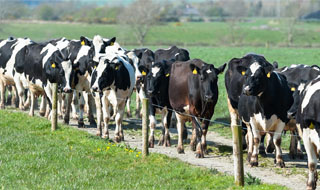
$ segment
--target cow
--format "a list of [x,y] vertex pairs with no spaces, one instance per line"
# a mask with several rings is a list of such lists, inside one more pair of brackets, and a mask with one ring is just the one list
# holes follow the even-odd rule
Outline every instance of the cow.
[[162,62],[158,62],[153,64],[149,70],[146,66],[142,65],[139,66],[139,70],[143,73],[146,73],[146,84],[147,88],[146,90],[150,101],[149,106],[150,114],[149,112],[150,128],[150,133],[149,140],[148,144],[150,148],[154,148],[154,133],[156,121],[155,115],[158,108],[162,111],[162,119],[161,119],[163,127],[163,132],[158,144],[159,145],[167,146],[171,146],[170,139],[169,129],[172,113],[172,108],[170,104],[168,91],[170,75],[171,71],[171,67],[174,62],[174,59],[168,62],[164,60]]
[[320,148],[320,117],[319,113],[320,103],[320,75],[314,79],[306,83],[301,83],[298,88],[294,93],[295,100],[296,106],[296,121],[299,133],[302,136],[307,154],[308,160],[308,165],[309,173],[308,171],[307,189],[316,189],[316,184],[318,179],[317,168],[317,163],[319,158]]
[[[20,55],[23,48],[29,44],[33,43],[32,42],[29,38],[11,38],[11,37],[6,40],[2,40],[0,44],[0,85],[1,97],[0,108],[4,108],[4,100],[5,86],[10,85],[15,86],[17,90],[19,99],[19,109],[23,110],[25,109],[24,100],[24,89],[27,85],[23,85],[19,79],[18,81],[18,75],[21,75],[20,74],[16,72],[14,67],[15,67],[16,62]],[[17,77],[14,77],[16,73],[17,76]]]
[[122,125],[122,120],[124,112],[125,105],[127,100],[131,95],[134,87],[135,82],[134,69],[132,65],[125,59],[115,53],[110,53],[100,58],[99,64],[93,71],[91,79],[91,86],[92,90],[100,93],[96,93],[96,105],[98,106],[100,102],[97,104],[97,100],[100,100],[100,95],[101,91],[103,94],[101,102],[103,109],[104,130],[102,131],[101,125],[102,115],[100,111],[101,107],[97,106],[97,130],[98,128],[97,135],[103,138],[109,138],[108,124],[110,119],[109,104],[113,106],[116,115],[115,117],[116,125],[115,136],[114,138],[117,143],[124,140]]
[[[30,88],[31,96],[31,108],[29,114],[33,116],[34,103],[35,95],[41,92],[42,87],[44,91],[48,100],[49,105],[47,107],[51,108],[52,104],[52,83],[57,83],[61,87],[64,92],[71,92],[70,81],[71,74],[72,70],[72,66],[71,61],[64,57],[58,48],[50,43],[33,43],[24,47],[21,51],[21,54],[16,55],[16,60],[14,68],[17,73],[15,76],[20,81],[26,81],[30,85],[36,85],[41,88]],[[49,108],[46,112],[50,113]]]
[[237,67],[237,73],[244,73],[245,79],[243,88],[243,92],[240,96],[238,104],[238,110],[240,118],[246,125],[248,129],[248,160],[251,166],[258,166],[258,149],[262,134],[268,133],[273,137],[273,141],[275,145],[276,151],[275,162],[278,167],[284,167],[285,164],[282,158],[281,141],[281,134],[285,126],[289,121],[287,116],[287,112],[292,104],[293,100],[292,93],[288,86],[285,76],[274,71],[274,66],[260,56],[254,56],[254,58],[249,61],[251,62],[249,68],[241,66],[241,65]]
[[[289,88],[294,92],[302,82],[305,83],[314,79],[318,76],[320,75],[320,69],[318,66],[314,65],[310,66],[301,64],[297,65],[295,64],[288,67],[284,67],[280,69],[275,70],[284,75],[286,78],[288,82]],[[291,137],[290,148],[289,156],[294,159],[297,155],[298,156],[303,159],[303,154],[301,149],[302,147],[299,135],[298,135],[294,116],[296,112],[297,108],[296,102],[294,97],[294,103],[291,107],[288,112],[288,117],[291,119],[287,126],[286,124],[285,130],[290,130],[292,135]],[[296,107],[293,106],[296,105]]]
[[207,153],[206,140],[206,135],[211,118],[214,113],[214,108],[218,99],[218,88],[217,83],[218,79],[218,75],[224,71],[226,64],[216,68],[212,65],[206,63],[199,59],[195,59],[184,62],[177,61],[172,65],[169,83],[169,98],[170,104],[175,111],[177,119],[177,127],[179,136],[177,149],[178,153],[184,153],[183,140],[184,123],[187,121],[192,121],[193,132],[190,145],[194,151],[196,143],[196,137],[198,142],[196,149],[196,157],[200,158],[204,157],[204,152]]
[[155,58],[155,62],[161,62],[162,60],[166,60],[168,61],[173,59],[177,61],[186,61],[190,60],[189,53],[186,49],[180,48],[179,48],[176,46],[171,46],[170,48],[166,49],[159,49],[154,52]]

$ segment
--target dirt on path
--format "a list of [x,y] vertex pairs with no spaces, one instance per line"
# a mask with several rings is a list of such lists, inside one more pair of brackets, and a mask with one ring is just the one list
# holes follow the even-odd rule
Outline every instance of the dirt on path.
[[[296,190],[306,189],[306,176],[300,173],[287,175],[290,171],[285,168],[299,168],[305,173],[307,173],[307,162],[306,158],[303,160],[291,160],[288,156],[288,152],[284,151],[284,158],[286,165],[284,169],[271,167],[253,167],[248,166],[244,156],[244,168],[245,174],[249,173],[253,176],[259,178],[263,183],[276,184],[288,187],[288,188]],[[154,148],[150,148],[148,152],[164,154],[170,157],[179,159],[180,160],[194,165],[218,170],[218,171],[229,175],[233,175],[233,159],[231,153],[228,155],[219,155],[211,153],[203,158],[202,159],[196,158],[194,152],[192,152],[187,144],[185,144],[185,154],[178,154],[176,148],[177,141],[176,140],[177,133],[176,129],[170,129],[170,134],[173,137],[171,141],[172,146],[170,147],[157,146],[156,143]],[[125,120],[128,124],[124,126],[125,143],[133,148],[142,149],[142,142],[141,131],[133,133],[125,130],[129,128],[138,131],[141,129],[141,120],[129,119]],[[222,146],[227,147],[232,151],[232,140],[221,136],[215,132],[209,131],[207,137],[208,145],[213,147]],[[96,128],[78,128],[75,121],[71,121],[70,125],[73,127],[83,131],[86,131],[92,135],[96,135]],[[114,125],[111,125],[110,138],[113,138]],[[273,154],[270,154],[268,159],[273,161]],[[188,131],[188,137],[190,137],[191,131]]]

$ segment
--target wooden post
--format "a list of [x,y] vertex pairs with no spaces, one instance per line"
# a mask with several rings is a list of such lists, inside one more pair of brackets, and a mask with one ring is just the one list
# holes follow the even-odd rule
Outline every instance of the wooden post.
[[54,131],[57,129],[57,85],[58,87],[57,83],[53,83],[52,90],[52,102],[51,119],[51,130]]
[[145,157],[149,154],[148,147],[148,125],[149,121],[148,120],[149,112],[148,108],[149,100],[146,98],[144,98],[142,104],[142,136],[143,141],[142,148],[142,153],[143,157]]
[[235,126],[230,126],[232,127],[233,139],[233,150],[234,164],[234,168],[235,184],[238,186],[244,186],[244,176],[243,159],[242,140],[242,131],[241,126],[237,125]]

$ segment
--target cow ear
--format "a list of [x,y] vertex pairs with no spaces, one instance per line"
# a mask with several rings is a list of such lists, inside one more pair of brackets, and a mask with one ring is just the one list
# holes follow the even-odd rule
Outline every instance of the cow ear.
[[236,68],[239,73],[243,76],[244,76],[247,70],[247,68],[243,66],[237,66]]
[[80,38],[81,45],[85,45],[90,46],[92,45],[91,41],[86,37],[82,36]]
[[112,63],[111,66],[114,70],[119,70],[119,69],[121,65],[119,62],[117,63]]
[[108,46],[113,46],[116,40],[116,37],[114,37],[109,40],[105,42],[104,41],[104,45],[107,47]]
[[278,69],[278,62],[274,61],[273,64],[274,69]]
[[149,70],[148,68],[143,65],[140,65],[138,68],[140,72],[141,72],[143,76],[146,76],[148,74]]
[[200,68],[198,67],[194,64],[191,64],[189,65],[191,70],[194,75],[198,74],[200,72]]
[[265,72],[268,78],[272,77],[271,76],[271,73],[274,69],[273,65],[269,64],[265,67],[264,68]]
[[224,70],[227,64],[226,63],[224,64],[218,68],[214,69],[216,70],[216,73],[217,75],[222,73]]

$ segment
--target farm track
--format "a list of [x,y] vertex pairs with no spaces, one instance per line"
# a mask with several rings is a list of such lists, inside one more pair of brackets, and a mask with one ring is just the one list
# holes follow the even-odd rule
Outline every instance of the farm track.
[[[304,160],[291,160],[288,156],[288,151],[284,151],[284,160],[286,165],[286,169],[277,169],[277,173],[274,169],[274,165],[262,167],[261,166],[253,168],[247,165],[246,156],[244,156],[244,173],[249,173],[253,176],[259,178],[263,183],[276,184],[284,186],[294,190],[306,189],[306,177],[300,173],[287,175],[285,174],[289,168],[296,168],[300,169],[305,173],[307,173],[307,165],[306,154]],[[224,155],[212,153],[210,153],[201,159],[195,157],[194,152],[191,151],[188,144],[184,144],[185,150],[185,154],[178,154],[176,149],[177,141],[177,130],[170,128],[171,140],[171,147],[157,146],[157,136],[154,148],[149,148],[149,152],[154,153],[160,153],[172,158],[176,158],[182,161],[196,166],[205,167],[211,169],[215,169],[221,172],[229,175],[233,175],[233,164],[232,153]],[[141,120],[133,119],[125,119],[123,120],[129,124],[124,126],[124,131],[125,139],[124,143],[133,148],[142,149],[142,140],[141,133],[136,131],[141,129]],[[207,138],[208,147],[216,147],[223,146],[232,151],[232,140],[224,137],[215,132],[208,131]],[[71,119],[69,126],[79,130],[88,132],[89,134],[96,135],[96,128],[90,127],[88,122],[85,121],[86,128],[77,128],[77,121]],[[114,131],[115,125],[111,124],[109,127],[110,138],[114,138]],[[273,162],[273,154],[268,154],[267,158],[263,158]],[[191,131],[188,129],[188,139],[191,135]],[[156,131],[160,129],[160,125],[158,123]],[[62,123],[61,118],[58,123]],[[259,157],[260,163],[261,163],[261,159]],[[16,108],[15,111],[19,111]],[[26,110],[25,113],[29,113]],[[34,114],[38,116],[38,113]],[[320,189],[319,185],[317,189]]]
[[[164,154],[170,157],[175,158],[193,165],[204,167],[211,169],[216,169],[220,172],[225,173],[229,175],[233,175],[233,160],[232,155],[222,156],[224,155],[218,155],[211,153],[202,159],[195,158],[194,154],[189,148],[188,144],[184,144],[185,150],[185,154],[178,154],[176,148],[177,142],[176,138],[171,138],[171,147],[156,146],[158,138],[156,137],[155,148],[149,148],[149,152]],[[247,165],[246,158],[244,156],[244,168],[245,174],[248,172],[253,176],[261,179],[263,183],[278,184],[296,190],[306,189],[306,177],[300,174],[293,174],[289,176],[282,175],[272,171],[270,167],[256,167],[252,168]],[[125,119],[124,121],[129,123],[129,128],[126,124],[124,127],[125,143],[131,147],[135,147],[138,149],[142,149],[142,139],[141,135],[137,133],[133,134],[127,132],[126,128],[135,129],[141,129],[141,120],[131,119]],[[209,131],[207,137],[208,144],[215,147],[221,145],[226,146],[232,149],[232,139],[227,139],[214,132]],[[288,152],[284,150],[284,159],[286,164],[286,168],[291,168],[297,165],[307,172],[307,160],[289,160]],[[96,128],[78,128],[76,122],[72,120],[70,124],[73,127],[80,130],[85,131],[93,135],[96,135]],[[170,128],[171,137],[177,136],[177,130]],[[110,138],[113,138],[114,125],[110,125]],[[273,161],[273,154],[267,156],[274,162]],[[191,135],[191,131],[188,129],[188,139]],[[160,130],[160,125],[158,123],[157,130]]]

